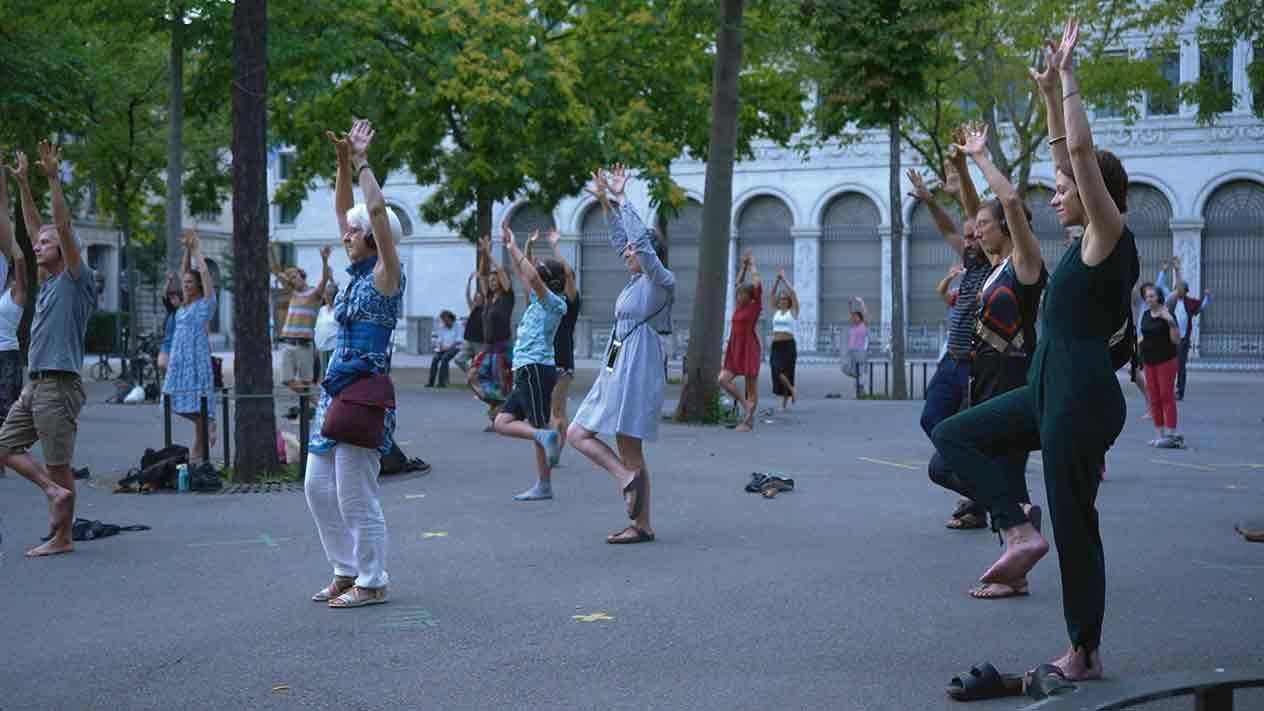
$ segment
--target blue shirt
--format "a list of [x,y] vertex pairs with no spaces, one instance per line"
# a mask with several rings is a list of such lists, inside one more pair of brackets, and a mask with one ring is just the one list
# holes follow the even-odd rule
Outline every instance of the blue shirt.
[[548,290],[545,300],[540,300],[532,288],[528,293],[528,305],[519,324],[516,342],[514,348],[513,363],[515,368],[531,364],[555,365],[554,338],[559,325],[567,310],[567,304],[563,297]]

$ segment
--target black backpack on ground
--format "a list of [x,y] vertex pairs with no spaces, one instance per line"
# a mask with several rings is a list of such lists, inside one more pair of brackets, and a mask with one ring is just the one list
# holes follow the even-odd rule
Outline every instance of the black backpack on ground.
[[190,491],[197,492],[215,492],[222,489],[223,485],[220,473],[210,462],[199,462],[189,467]]
[[139,469],[133,469],[119,482],[118,487],[126,488],[134,485],[138,487],[145,486],[150,490],[165,488],[172,489],[177,488],[178,468],[179,464],[187,464],[189,460],[189,449],[181,445],[173,445],[160,450],[146,449],[142,456]]

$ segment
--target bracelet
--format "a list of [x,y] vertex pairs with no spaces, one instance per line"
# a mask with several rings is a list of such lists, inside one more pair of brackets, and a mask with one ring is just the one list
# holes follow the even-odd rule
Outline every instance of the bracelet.
[[1070,98],[1079,94],[1080,93],[1078,89],[1076,89],[1062,97],[1062,100],[1065,101]]
[[366,162],[362,163],[359,167],[355,169],[355,173],[358,177],[360,173],[361,173],[366,169],[370,167],[366,160]]
[[1053,138],[1049,139],[1048,144],[1052,146],[1060,142],[1066,141],[1066,135]]

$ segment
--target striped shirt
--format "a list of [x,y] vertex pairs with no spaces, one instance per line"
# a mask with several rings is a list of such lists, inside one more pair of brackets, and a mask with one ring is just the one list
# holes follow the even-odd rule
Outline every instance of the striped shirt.
[[966,269],[959,286],[956,301],[951,311],[947,350],[949,354],[956,358],[968,358],[972,352],[976,336],[975,329],[977,298],[979,290],[993,268],[988,258],[981,258],[971,263],[968,259],[964,262]]
[[322,296],[318,289],[314,288],[306,292],[292,292],[289,304],[285,323],[281,333],[282,338],[306,340],[310,341],[314,339],[315,326],[322,300]]

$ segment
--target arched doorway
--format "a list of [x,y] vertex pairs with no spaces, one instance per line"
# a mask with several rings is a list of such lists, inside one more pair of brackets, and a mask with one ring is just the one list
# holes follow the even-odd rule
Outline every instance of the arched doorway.
[[698,282],[699,253],[702,224],[702,204],[689,198],[675,216],[668,218],[666,225],[668,248],[668,265],[676,277],[675,301],[672,307],[673,330],[678,346],[682,348],[686,346],[693,312]]
[[1127,195],[1128,210],[1125,216],[1125,222],[1134,235],[1139,253],[1141,281],[1153,280],[1163,261],[1173,256],[1173,238],[1171,228],[1172,211],[1169,201],[1161,191],[1151,186],[1130,182]]
[[[615,301],[630,277],[622,258],[610,245],[607,217],[599,203],[592,203],[584,213],[581,224],[580,259],[581,270],[579,285],[582,299],[581,316],[589,321],[591,353],[600,353],[605,348],[609,331],[615,322],[614,313]],[[577,344],[577,348],[583,353],[586,349]]]
[[[779,198],[769,195],[761,195],[748,201],[739,214],[737,224],[737,250],[738,260],[747,249],[751,251],[765,288],[770,290],[779,269],[784,269],[788,280],[794,281],[794,245],[791,231],[794,223],[793,214],[787,205]],[[769,343],[771,315],[766,308],[761,317],[758,329],[762,343]],[[736,279],[736,272],[728,278]]]
[[1204,209],[1201,270],[1202,287],[1214,293],[1214,303],[1201,318],[1200,354],[1204,356],[1258,361],[1264,358],[1264,281],[1259,277],[1264,271],[1264,185],[1250,180],[1236,180],[1219,187],[1208,200]]
[[879,208],[867,196],[853,191],[834,197],[824,212],[820,249],[820,297],[818,340],[826,350],[837,351],[845,347],[845,336],[849,322],[849,300],[856,295],[863,298],[872,320],[880,321],[882,310],[882,245],[878,230],[881,219]]
[[[936,225],[928,208],[919,201],[910,216],[907,245],[907,273],[906,354],[921,356],[933,356],[938,352],[944,337],[948,308],[936,289],[951,264],[960,263],[961,257],[948,243]],[[946,207],[958,229],[962,223],[960,210],[953,203]]]

